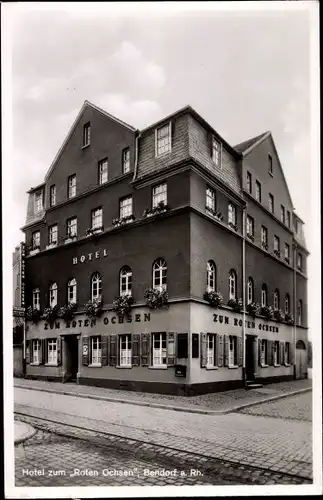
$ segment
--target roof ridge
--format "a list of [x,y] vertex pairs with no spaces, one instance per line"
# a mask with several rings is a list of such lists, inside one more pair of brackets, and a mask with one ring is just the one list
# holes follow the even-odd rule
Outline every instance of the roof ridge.
[[234,148],[235,149],[241,152],[245,151],[255,143],[262,139],[265,136],[271,132],[269,131],[265,131],[265,132],[241,142],[233,146]]

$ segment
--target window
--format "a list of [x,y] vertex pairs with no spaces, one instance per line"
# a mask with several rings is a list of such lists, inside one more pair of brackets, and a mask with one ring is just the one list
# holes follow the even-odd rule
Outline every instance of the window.
[[290,299],[289,294],[286,294],[285,297],[285,314],[288,314],[290,311]]
[[302,270],[302,254],[298,253],[297,258],[297,266],[298,270]]
[[269,153],[268,156],[268,170],[270,175],[273,175],[273,162],[272,157]]
[[290,260],[290,247],[286,242],[285,245],[285,260],[288,264]]
[[266,284],[264,284],[262,285],[261,294],[261,305],[262,307],[266,307],[268,304],[268,293]]
[[168,124],[156,129],[156,156],[158,156],[162,155],[171,151],[171,125],[169,122]]
[[94,336],[92,337],[91,338],[91,364],[94,365],[101,365],[102,354],[101,345],[101,337],[99,336]]
[[49,288],[49,306],[52,307],[56,306],[57,304],[57,285],[56,283],[52,283]]
[[53,184],[50,188],[50,205],[51,207],[56,205],[56,186],[54,185]]
[[92,301],[96,299],[100,299],[102,294],[102,281],[101,277],[99,273],[95,273],[92,277],[91,284],[91,289]]
[[273,298],[273,305],[275,310],[278,310],[279,308],[279,304],[280,306],[279,301],[280,303],[279,296],[279,292],[277,289],[274,291]]
[[261,185],[259,181],[256,181],[256,200],[260,202],[261,202]]
[[100,161],[99,164],[99,184],[101,185],[107,182],[108,180],[108,160],[107,158],[105,159]]
[[260,364],[263,365],[268,365],[268,343],[267,339],[261,339],[260,350]]
[[254,220],[251,216],[247,215],[246,224],[247,236],[254,236]]
[[43,209],[43,195],[42,191],[35,194],[35,205],[36,213],[38,213],[42,211]]
[[247,172],[247,190],[251,195],[252,191],[252,174],[249,172]]
[[76,176],[75,174],[68,177],[68,197],[69,199],[75,197],[76,195]]
[[274,253],[279,254],[280,250],[280,240],[278,236],[274,235]]
[[290,227],[290,221],[291,223],[290,213],[291,212],[287,211],[287,225],[289,229]]
[[248,293],[247,298],[248,304],[252,303],[254,300],[254,283],[252,278],[250,277],[248,278],[247,289]]
[[52,245],[56,245],[58,240],[58,228],[57,224],[56,224],[49,227],[49,244]]
[[282,204],[281,207],[281,222],[285,224],[285,208]]
[[123,150],[122,155],[122,163],[123,173],[128,173],[130,170],[130,150],[131,149],[127,148]]
[[285,342],[284,357],[284,363],[286,364],[290,364],[290,342]]
[[261,229],[261,240],[262,248],[263,246],[266,250],[268,247],[268,231],[266,227],[262,226]]
[[165,260],[161,259],[157,259],[159,260],[156,260],[153,266],[153,288],[160,291],[165,290],[166,290],[167,286],[167,266]]
[[208,261],[207,266],[207,290],[208,292],[217,290],[216,289],[216,267],[213,261]]
[[296,218],[295,223],[295,230],[297,235],[299,235],[299,222]]
[[237,337],[232,335],[230,335],[229,338],[229,362],[229,366],[235,366],[238,364],[237,361]]
[[237,278],[236,274],[234,270],[230,270],[229,275],[229,299],[235,299],[236,297],[236,292]]
[[32,249],[36,249],[40,248],[40,231],[37,231],[32,233]]
[[67,220],[67,236],[68,238],[72,238],[77,236],[77,217],[74,217]]
[[74,278],[68,281],[67,289],[68,301],[68,302],[76,304],[77,298],[77,286],[76,279]]
[[274,213],[274,196],[271,194],[269,194],[269,211],[272,213]]
[[163,366],[167,365],[167,346],[166,333],[153,333],[153,366]]
[[279,341],[274,341],[273,344],[273,364],[275,365],[279,365],[280,357],[280,348]]
[[128,217],[132,215],[133,208],[132,207],[133,202],[132,197],[133,196],[128,196],[120,200],[119,207],[119,214],[120,218]]
[[40,310],[40,290],[39,288],[35,288],[32,293],[33,297],[33,308],[39,310]]
[[297,321],[298,325],[302,325],[302,311],[303,309],[302,300],[300,300],[298,301],[297,310]]
[[120,362],[120,366],[126,366],[131,367],[132,363],[132,356],[131,341],[131,337],[130,333],[125,335],[120,335],[119,338],[119,342]]
[[126,295],[132,295],[132,270],[127,266],[126,266],[121,269],[120,274],[120,294],[121,296]]
[[216,351],[215,353],[216,347],[216,338],[215,334],[207,334],[207,366],[212,366],[216,365]]
[[88,123],[86,123],[83,128],[83,147],[88,146],[90,145],[91,137],[91,126],[90,122]]
[[103,213],[102,208],[97,208],[93,210],[92,211],[91,213],[92,229],[100,229],[103,227],[102,218]]
[[228,206],[228,224],[234,226],[236,225],[236,206],[231,203],[229,203]]
[[216,208],[216,195],[214,190],[208,187],[206,189],[206,209],[211,211],[212,213],[215,212]]
[[164,183],[153,187],[152,200],[152,206],[153,208],[157,207],[160,203],[167,204],[167,185],[168,184]]
[[221,146],[214,135],[212,137],[212,159],[216,166],[219,167],[221,166]]
[[32,341],[32,363],[37,364],[41,363],[40,362],[40,350],[41,346],[40,344],[40,340],[37,339]]
[[57,363],[57,340],[55,339],[49,339],[47,342],[47,363],[56,365]]

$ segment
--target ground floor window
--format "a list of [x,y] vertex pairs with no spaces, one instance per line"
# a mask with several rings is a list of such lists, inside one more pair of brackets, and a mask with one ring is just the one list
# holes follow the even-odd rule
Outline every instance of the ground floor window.
[[153,353],[152,351],[153,359],[153,366],[163,366],[167,365],[167,346],[166,333],[154,333],[153,336]]
[[32,341],[32,363],[37,364],[41,363],[40,362],[40,340],[37,339]]
[[208,334],[207,337],[207,366],[214,366],[216,363],[216,355],[215,351],[216,347],[215,334]]
[[275,365],[279,365],[280,357],[279,345],[279,341],[274,341],[273,344],[273,364]]
[[285,364],[290,364],[290,343],[288,342],[285,343],[284,356],[284,360]]
[[101,358],[102,354],[101,345],[101,337],[99,336],[93,336],[95,337],[91,337],[91,364],[94,365],[101,365]]
[[267,339],[263,339],[261,340],[260,359],[261,365],[268,365],[268,343]]
[[130,333],[125,335],[120,335],[119,339],[120,359],[120,366],[131,366],[132,364],[132,354],[131,341],[131,337]]
[[237,361],[237,337],[235,336],[230,335],[229,338],[229,366],[235,366],[238,364]]
[[57,339],[49,339],[47,342],[47,363],[56,365],[57,363]]

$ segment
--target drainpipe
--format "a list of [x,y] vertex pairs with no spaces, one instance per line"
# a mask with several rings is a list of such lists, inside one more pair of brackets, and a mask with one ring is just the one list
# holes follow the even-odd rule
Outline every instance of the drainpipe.
[[243,208],[243,229],[242,252],[242,280],[243,288],[242,292],[243,306],[243,321],[242,336],[243,358],[242,374],[243,380],[243,385],[246,386],[246,346],[245,323],[246,296],[245,289],[246,291],[245,275],[245,254],[246,220],[246,205]]
[[139,139],[141,136],[141,134],[138,130],[136,135],[135,142],[135,162],[134,171],[133,180],[134,182],[137,176],[138,164],[139,146]]
[[293,336],[293,341],[294,361],[293,367],[294,375],[294,379],[296,379],[296,321],[297,307],[296,302],[297,298],[296,287],[296,268],[297,248],[297,244],[298,243],[294,242],[293,247],[294,251],[293,260],[293,278],[294,284],[293,282],[294,294],[293,300],[294,304],[293,311],[294,315]]

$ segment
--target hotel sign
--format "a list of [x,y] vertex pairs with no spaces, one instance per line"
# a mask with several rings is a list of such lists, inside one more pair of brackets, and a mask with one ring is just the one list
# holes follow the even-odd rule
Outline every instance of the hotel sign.
[[104,251],[100,250],[96,251],[85,254],[78,257],[77,256],[72,258],[73,265],[75,265],[79,263],[83,263],[87,262],[104,257],[108,256],[108,253],[106,249],[102,250]]
[[[279,333],[279,327],[278,327],[274,325],[269,325],[264,323],[246,320],[245,321],[245,327],[249,329],[255,329],[277,333]],[[217,323],[221,323],[229,325],[231,320],[231,325],[236,326],[242,327],[243,325],[243,321],[242,319],[234,318],[230,318],[227,316],[217,314],[213,314],[213,322]]]

